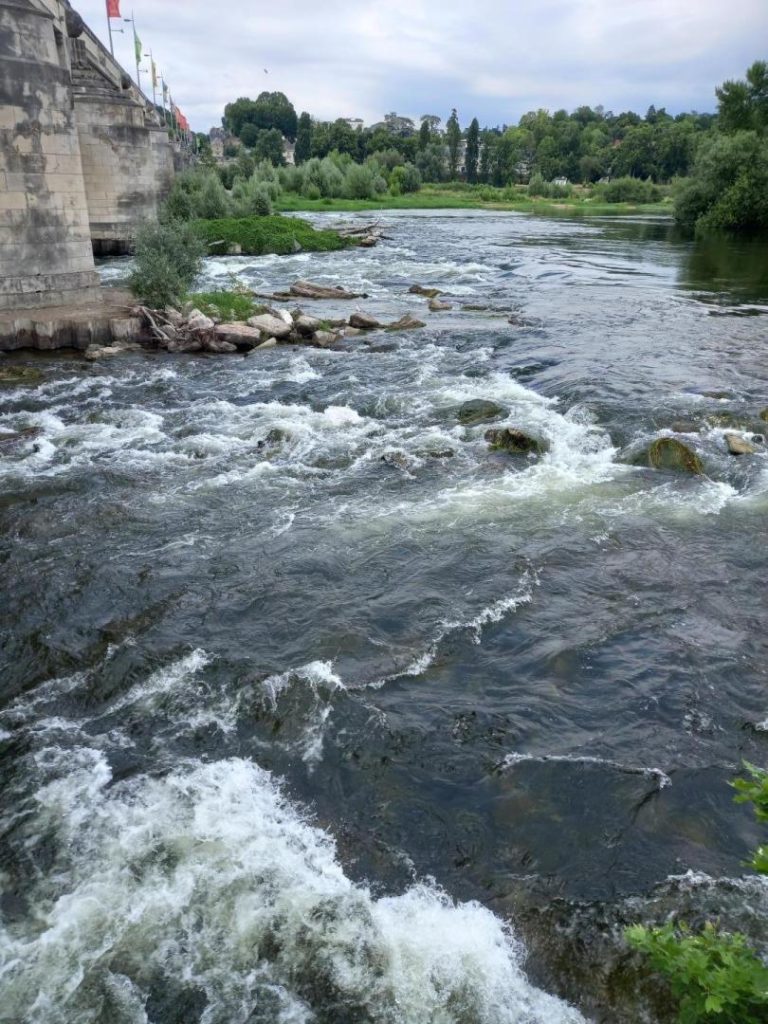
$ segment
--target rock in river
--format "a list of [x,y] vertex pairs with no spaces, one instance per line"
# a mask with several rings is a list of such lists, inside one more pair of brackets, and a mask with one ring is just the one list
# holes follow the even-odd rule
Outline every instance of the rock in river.
[[265,339],[273,337],[279,340],[287,339],[292,331],[292,324],[288,324],[281,317],[268,314],[262,314],[248,319],[248,325],[259,330]]
[[689,446],[674,438],[663,437],[654,441],[649,447],[647,453],[648,464],[653,468],[695,474],[703,474],[704,468],[700,458]]
[[370,330],[378,328],[381,326],[380,322],[372,316],[363,312],[354,312],[349,319],[349,325],[354,328],[361,330]]
[[460,423],[466,426],[470,426],[499,419],[507,415],[507,410],[494,402],[481,399],[466,401],[459,409],[457,416]]
[[738,434],[732,433],[726,433],[724,437],[729,453],[736,456],[753,454],[757,453],[757,449],[750,441]]
[[548,441],[530,435],[523,431],[515,428],[498,428],[486,431],[485,438],[492,451],[506,451],[512,454],[532,454],[541,455],[546,453],[549,449]]
[[433,299],[442,294],[441,289],[425,287],[419,284],[414,284],[409,289],[409,293],[419,295],[431,299]]

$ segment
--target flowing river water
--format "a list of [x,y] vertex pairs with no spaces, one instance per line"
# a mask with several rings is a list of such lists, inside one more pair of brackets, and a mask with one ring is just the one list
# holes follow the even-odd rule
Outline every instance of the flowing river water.
[[[262,292],[304,277],[369,293],[356,305],[387,320],[409,311],[429,321],[423,330],[351,340],[335,350],[283,347],[240,358],[139,353],[91,365],[76,357],[5,357],[41,369],[42,381],[0,391],[0,430],[41,429],[0,454],[0,811],[0,1020],[21,1024],[541,1024],[655,1019],[643,1003],[624,1018],[599,978],[602,943],[616,922],[639,919],[657,899],[701,913],[694,894],[724,887],[735,911],[753,912],[765,895],[758,882],[738,881],[760,832],[727,787],[742,759],[768,763],[768,671],[765,664],[768,456],[730,457],[722,433],[729,423],[757,432],[768,400],[768,249],[757,243],[693,244],[654,219],[568,220],[458,211],[383,215],[389,239],[373,250],[279,258],[208,260],[203,285],[227,287],[233,276]],[[475,397],[499,403],[507,424],[535,432],[552,446],[540,460],[491,453],[480,426],[460,425],[456,408]],[[671,429],[682,430],[704,460],[706,475],[689,478],[632,465],[634,452]],[[407,288],[414,281],[444,289],[455,309],[433,314]],[[356,303],[303,305],[321,316],[348,315]],[[111,280],[126,272],[119,262],[102,271]]]

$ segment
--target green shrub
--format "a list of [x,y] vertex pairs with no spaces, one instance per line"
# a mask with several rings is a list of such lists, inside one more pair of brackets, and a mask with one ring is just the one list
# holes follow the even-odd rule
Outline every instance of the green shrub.
[[737,231],[768,231],[768,139],[753,131],[741,131],[731,135],[716,135],[703,141],[698,149],[691,178],[678,192],[675,205],[675,218],[685,227],[703,233],[714,230]]
[[146,225],[138,234],[135,244],[135,266],[129,281],[130,288],[140,302],[152,308],[163,308],[169,305],[179,305],[201,269],[205,249],[197,232],[189,225],[178,222]]
[[635,203],[640,204],[658,202],[661,197],[661,192],[652,182],[628,176],[624,176],[598,186],[595,190],[597,196],[603,201],[609,203]]
[[226,217],[229,213],[229,196],[218,176],[208,175],[197,197],[195,212],[197,217],[207,219],[211,218]]
[[233,188],[229,207],[233,216],[240,218],[254,216],[269,216],[273,213],[272,200],[267,191],[267,186],[255,175],[247,180],[238,179]]
[[399,190],[398,194],[414,193],[420,191],[422,182],[421,174],[416,166],[410,163],[395,167],[392,171],[389,180],[390,189],[395,187]]
[[748,946],[744,936],[720,931],[711,923],[707,923],[700,934],[693,934],[685,927],[669,923],[660,928],[648,929],[639,925],[627,930],[627,938],[631,945],[648,956],[653,967],[667,978],[673,995],[679,1002],[679,1024],[764,1024],[768,1017],[768,969]]

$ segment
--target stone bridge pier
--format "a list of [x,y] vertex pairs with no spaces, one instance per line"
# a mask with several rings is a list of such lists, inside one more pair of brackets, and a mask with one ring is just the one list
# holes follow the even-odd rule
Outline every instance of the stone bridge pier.
[[93,255],[127,251],[139,226],[157,217],[158,207],[172,185],[175,159],[180,158],[155,110],[66,0],[0,0],[0,312],[98,301],[100,296]]

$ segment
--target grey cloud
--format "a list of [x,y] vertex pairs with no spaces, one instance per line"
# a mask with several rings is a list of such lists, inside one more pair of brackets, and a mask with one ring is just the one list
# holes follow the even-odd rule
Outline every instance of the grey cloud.
[[[320,117],[359,116],[370,122],[392,109],[415,116],[430,111],[445,117],[455,105],[465,123],[476,114],[486,124],[513,123],[524,111],[539,107],[571,109],[583,103],[643,112],[651,102],[675,112],[685,109],[712,110],[715,85],[726,78],[740,75],[752,61],[766,56],[758,50],[759,41],[768,39],[768,6],[764,0],[582,0],[577,4],[563,0],[430,0],[388,0],[388,4],[361,4],[346,0],[287,0],[270,8],[241,0],[219,4],[194,0],[135,0],[139,34],[170,82],[174,97],[198,131],[219,123],[225,103],[241,95],[255,95],[265,88],[284,90],[298,107]],[[100,36],[106,37],[105,0],[74,0],[79,11]],[[131,41],[128,34],[117,38],[117,55],[132,68]],[[131,12],[123,0],[123,14]]]

